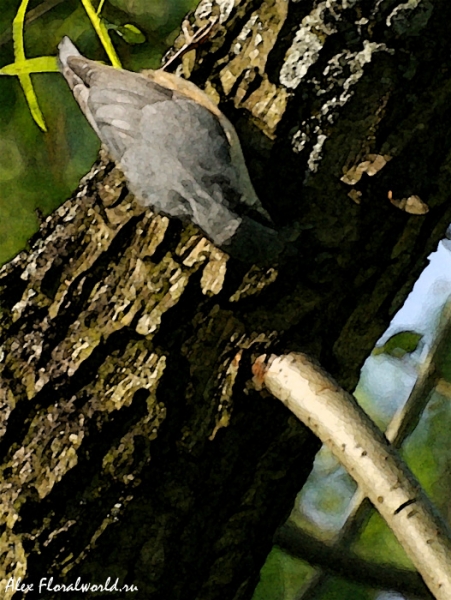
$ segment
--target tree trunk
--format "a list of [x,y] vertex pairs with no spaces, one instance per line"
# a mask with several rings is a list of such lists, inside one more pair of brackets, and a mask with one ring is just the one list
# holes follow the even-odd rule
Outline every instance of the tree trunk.
[[[214,5],[221,23],[211,41],[198,49],[193,80],[207,90],[236,125],[258,195],[279,226],[298,221],[301,232],[284,263],[270,269],[246,268],[217,250],[194,229],[141,209],[128,193],[119,171],[103,156],[81,183],[77,193],[44,222],[29,251],[21,253],[1,271],[1,416],[2,586],[20,577],[37,592],[42,579],[53,577],[53,586],[41,588],[46,598],[67,598],[57,585],[113,581],[138,587],[137,599],[198,600],[249,600],[276,529],[287,516],[310,468],[319,443],[279,402],[249,386],[251,360],[261,352],[302,351],[313,355],[348,391],[354,389],[362,363],[406,297],[451,220],[449,201],[451,132],[449,62],[451,7],[445,0],[342,2],[335,1],[244,0]],[[212,2],[203,1],[196,14],[201,22]],[[124,598],[123,592],[111,592],[109,598]],[[12,597],[11,584],[3,597]]]

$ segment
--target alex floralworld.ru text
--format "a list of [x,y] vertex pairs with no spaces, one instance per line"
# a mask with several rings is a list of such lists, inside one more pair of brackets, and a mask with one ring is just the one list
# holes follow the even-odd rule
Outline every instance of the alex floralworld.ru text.
[[[77,578],[76,583],[64,584],[55,584],[52,577],[49,578],[41,578],[37,587],[39,593],[47,591],[48,592],[105,592],[110,593],[114,591],[119,592],[134,592],[138,591],[137,587],[132,585],[127,585],[119,586],[119,577],[113,583],[109,576],[104,584],[82,583],[81,578]],[[27,584],[21,582],[21,578],[10,578],[7,583],[5,591],[24,592],[30,592],[35,591],[35,583]]]

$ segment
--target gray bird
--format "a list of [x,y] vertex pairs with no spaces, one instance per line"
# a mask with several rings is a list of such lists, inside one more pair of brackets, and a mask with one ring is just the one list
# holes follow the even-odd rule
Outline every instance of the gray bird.
[[246,262],[265,264],[276,261],[284,245],[268,214],[262,206],[252,186],[236,131],[230,122],[204,92],[192,83],[162,70],[140,74],[103,65],[82,56],[67,36],[58,44],[60,69],[86,118],[124,174],[129,188],[141,204],[166,215],[195,223],[213,243],[232,256]]

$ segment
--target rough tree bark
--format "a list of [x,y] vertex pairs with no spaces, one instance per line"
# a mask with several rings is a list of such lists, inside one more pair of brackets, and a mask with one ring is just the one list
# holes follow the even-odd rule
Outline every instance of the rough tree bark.
[[[252,358],[263,351],[304,351],[314,356],[350,392],[355,386],[362,363],[408,293],[451,220],[449,195],[451,133],[449,63],[451,8],[447,0],[290,1],[283,0],[203,1],[196,14],[200,23],[216,10],[221,22],[213,38],[198,50],[193,79],[215,98],[237,127],[257,193],[279,226],[297,220],[302,232],[286,262],[271,269],[246,269],[216,250],[193,229],[143,211],[128,193],[119,172],[103,156],[81,183],[77,193],[43,223],[30,248],[1,270],[1,471],[1,565],[3,584],[17,576],[37,587],[40,578],[53,576],[55,585],[83,580],[102,584],[108,577],[139,587],[135,598],[183,600],[250,599],[276,527],[284,521],[310,469],[318,441],[275,400],[257,393],[248,385]],[[389,201],[410,198],[406,211]],[[67,594],[46,590],[46,598],[64,598]]]

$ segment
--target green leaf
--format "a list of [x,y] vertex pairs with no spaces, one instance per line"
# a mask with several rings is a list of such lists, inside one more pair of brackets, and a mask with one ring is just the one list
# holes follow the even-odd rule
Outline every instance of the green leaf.
[[388,339],[383,346],[377,347],[373,350],[373,355],[387,354],[388,355],[399,359],[404,357],[407,354],[413,353],[417,348],[419,343],[423,336],[423,335],[413,331],[403,331],[395,334]]
[[59,72],[57,60],[55,56],[42,56],[21,61],[17,61],[8,65],[7,65],[0,69],[0,75],[7,75],[11,76],[16,75],[21,75],[33,73],[55,72]]
[[131,24],[126,24],[124,25],[115,27],[116,33],[122,37],[124,41],[131,45],[144,43],[146,40],[145,36],[138,28]]

